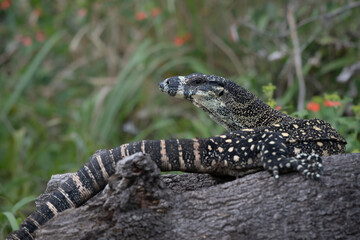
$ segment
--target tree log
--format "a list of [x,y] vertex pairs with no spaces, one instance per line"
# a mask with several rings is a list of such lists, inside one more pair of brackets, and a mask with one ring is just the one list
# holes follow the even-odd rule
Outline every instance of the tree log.
[[[258,172],[234,180],[215,178],[207,174],[176,174],[161,175],[154,162],[146,155],[135,154],[120,163],[116,174],[110,179],[105,189],[79,208],[67,210],[61,213],[36,232],[36,239],[205,239],[360,239],[360,153],[323,157],[324,173],[320,181],[307,180],[297,173],[282,174],[277,182],[267,171]],[[57,187],[68,175],[57,175],[54,180],[50,180],[48,189]],[[46,193],[37,203],[43,202],[46,198]]]

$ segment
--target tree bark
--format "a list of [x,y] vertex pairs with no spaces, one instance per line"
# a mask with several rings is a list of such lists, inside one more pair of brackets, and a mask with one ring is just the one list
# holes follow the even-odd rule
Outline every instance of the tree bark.
[[[321,181],[308,180],[297,173],[282,174],[277,182],[266,170],[233,180],[216,178],[206,174],[161,175],[154,162],[142,154],[136,154],[123,161],[105,189],[79,208],[67,210],[61,213],[36,232],[36,239],[204,239],[360,239],[360,153],[323,157],[324,167],[324,174]],[[58,186],[67,176],[58,174],[54,180],[49,182],[50,189]],[[46,194],[36,203],[38,204],[46,199]]]

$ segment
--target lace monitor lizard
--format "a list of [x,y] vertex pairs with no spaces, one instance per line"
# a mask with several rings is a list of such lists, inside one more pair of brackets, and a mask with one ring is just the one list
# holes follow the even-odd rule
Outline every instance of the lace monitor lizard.
[[48,201],[43,204],[22,223],[20,229],[10,234],[6,239],[33,239],[33,232],[59,213],[67,209],[77,207],[81,205],[103,189],[107,183],[107,179],[114,173],[116,163],[125,157],[138,152],[148,153],[162,171],[178,170],[189,172],[236,176],[263,168],[272,172],[275,178],[279,178],[279,170],[288,169],[297,171],[309,178],[319,179],[322,171],[321,155],[344,153],[346,142],[329,123],[319,119],[307,120],[296,119],[273,109],[244,88],[227,79],[213,75],[207,75],[195,73],[187,76],[181,76],[169,78],[160,83],[160,90],[172,96],[188,99],[196,106],[208,113],[210,117],[227,129],[228,133],[208,138],[157,140],[146,140],[125,144],[110,150],[104,150],[94,154],[86,164],[56,190],[52,194]]

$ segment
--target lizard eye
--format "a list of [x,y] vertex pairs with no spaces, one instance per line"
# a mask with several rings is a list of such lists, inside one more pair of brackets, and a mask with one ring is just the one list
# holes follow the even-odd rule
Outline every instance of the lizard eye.
[[222,95],[223,97],[225,87],[224,86],[222,83],[218,83],[213,89],[213,90],[217,96],[221,97]]
[[220,91],[222,92],[218,92],[220,93],[217,95],[221,97],[224,93],[224,90]]

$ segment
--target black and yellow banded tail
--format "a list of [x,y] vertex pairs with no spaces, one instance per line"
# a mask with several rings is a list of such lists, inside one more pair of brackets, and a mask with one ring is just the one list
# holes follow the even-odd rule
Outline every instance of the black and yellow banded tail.
[[181,139],[159,140],[145,140],[137,142],[122,145],[114,150],[114,152],[120,152],[121,159],[122,157],[127,156],[137,152],[148,153],[153,161],[155,161],[159,168],[163,171],[175,171],[196,172],[200,172],[203,167],[202,160],[207,151],[204,151],[205,147],[205,139],[198,139]]
[[84,203],[103,189],[107,183],[109,177],[115,173],[116,163],[122,159],[135,153],[140,152],[149,154],[162,171],[183,171],[194,172],[203,169],[201,161],[204,153],[203,149],[202,139],[176,139],[172,140],[146,140],[122,145],[116,148],[109,150],[100,150],[91,157],[90,161],[86,164],[69,178],[56,190],[51,195],[48,200],[44,203],[23,222],[19,230],[15,231],[8,236],[7,239],[19,239],[24,240],[29,239],[33,239],[33,232],[39,228],[59,213],[67,209],[78,207]]

